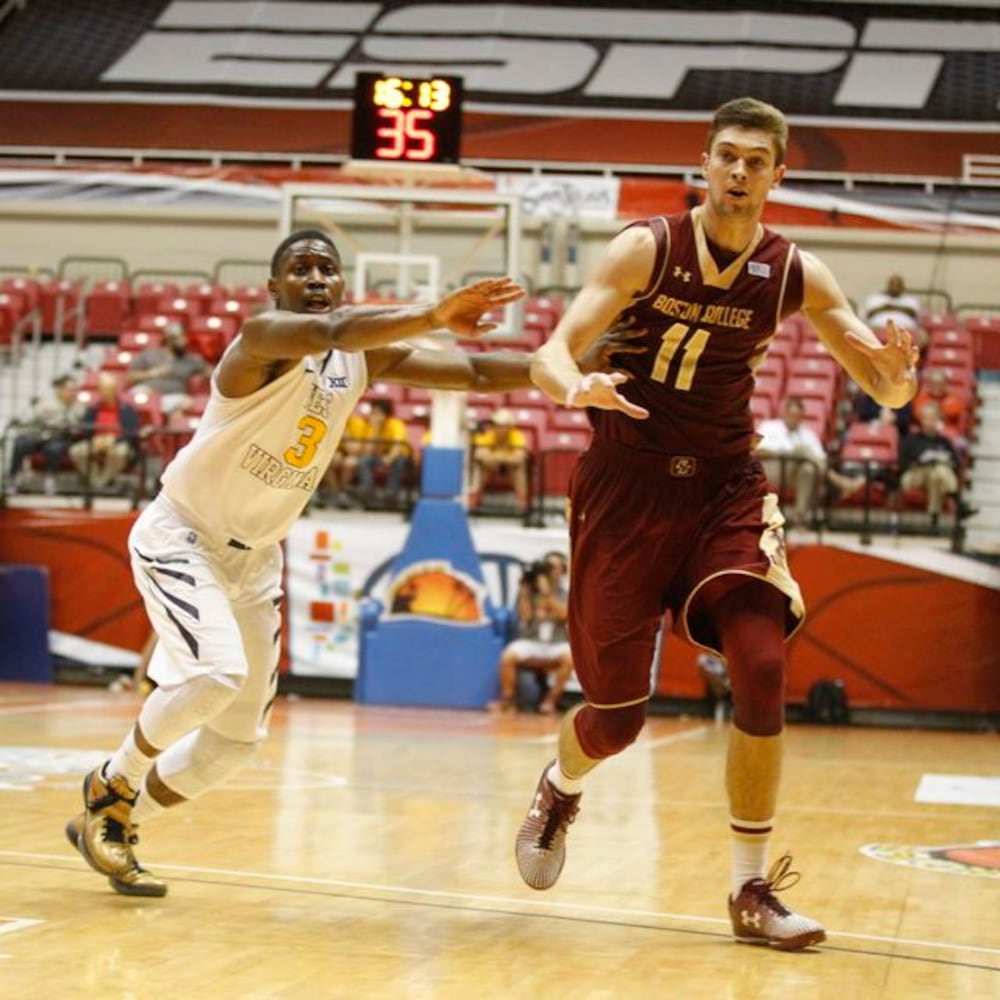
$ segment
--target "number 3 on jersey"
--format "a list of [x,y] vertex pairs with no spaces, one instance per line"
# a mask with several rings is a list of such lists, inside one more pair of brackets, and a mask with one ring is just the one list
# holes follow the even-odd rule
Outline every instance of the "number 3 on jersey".
[[674,323],[662,334],[662,344],[655,358],[650,377],[656,382],[666,383],[672,361],[679,350],[682,355],[678,369],[673,381],[674,388],[684,392],[690,390],[699,358],[706,348],[711,332],[702,328],[694,329],[684,324]]
[[316,450],[326,433],[326,424],[316,417],[307,415],[300,419],[298,426],[301,433],[295,445],[287,449],[283,456],[284,461],[295,468],[300,469],[308,467],[313,461]]

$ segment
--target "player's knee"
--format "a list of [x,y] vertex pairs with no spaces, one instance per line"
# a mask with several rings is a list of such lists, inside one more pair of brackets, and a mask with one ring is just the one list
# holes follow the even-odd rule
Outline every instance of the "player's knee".
[[731,674],[734,711],[734,722],[739,728],[753,736],[767,736],[779,734],[784,726],[785,672],[783,656],[761,656],[738,671],[740,681],[736,680],[737,672]]
[[246,675],[227,672],[220,667],[186,681],[208,718],[213,718],[227,708],[241,692],[246,681]]
[[586,755],[594,759],[601,759],[618,754],[634,742],[644,726],[648,704],[644,701],[638,704],[616,708],[598,708],[588,705],[577,715],[575,722],[580,745]]
[[241,741],[231,738],[215,730],[206,727],[199,735],[195,756],[199,773],[207,785],[213,786],[246,766],[262,745],[260,740]]

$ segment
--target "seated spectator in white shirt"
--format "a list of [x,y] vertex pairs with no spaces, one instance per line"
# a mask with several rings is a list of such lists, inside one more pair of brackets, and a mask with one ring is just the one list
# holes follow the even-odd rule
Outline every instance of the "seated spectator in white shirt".
[[801,399],[792,395],[784,401],[782,417],[762,421],[756,429],[760,437],[756,450],[770,481],[782,489],[791,486],[794,490],[793,510],[789,518],[792,527],[802,527],[813,521],[819,486],[824,478],[843,493],[850,494],[863,485],[864,477],[847,476],[827,467],[827,455],[821,440],[814,430],[803,423],[805,410]]
[[921,346],[926,338],[920,324],[921,305],[916,297],[906,292],[903,278],[897,274],[892,274],[888,279],[885,289],[868,296],[861,310],[861,316],[872,329],[880,330],[890,319],[899,327],[917,335],[917,341]]

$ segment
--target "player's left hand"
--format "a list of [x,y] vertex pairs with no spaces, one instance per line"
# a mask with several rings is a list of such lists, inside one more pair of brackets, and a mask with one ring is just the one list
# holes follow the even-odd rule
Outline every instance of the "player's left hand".
[[497,327],[498,323],[482,321],[483,315],[524,297],[526,291],[509,277],[484,279],[462,287],[442,297],[430,311],[429,318],[432,329],[447,329],[456,334],[465,337],[479,337]]
[[628,376],[621,372],[595,372],[583,376],[568,391],[565,402],[566,406],[572,408],[584,408],[591,407],[608,410],[618,410],[635,419],[646,419],[650,416],[648,410],[633,403],[618,392],[618,386],[627,381]]
[[876,346],[852,331],[845,331],[846,338],[854,348],[867,357],[882,378],[890,384],[903,385],[916,382],[916,371],[919,360],[919,349],[913,342],[910,332],[897,326],[893,321],[888,320],[885,327],[886,341]]

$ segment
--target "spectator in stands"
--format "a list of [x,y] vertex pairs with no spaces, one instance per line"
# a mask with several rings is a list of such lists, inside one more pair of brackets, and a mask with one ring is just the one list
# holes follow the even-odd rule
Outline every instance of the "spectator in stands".
[[554,552],[524,568],[519,584],[516,608],[517,616],[517,637],[502,650],[500,661],[500,699],[488,705],[490,711],[504,713],[517,711],[517,675],[519,669],[527,669],[548,680],[548,689],[537,708],[542,714],[553,715],[574,667],[566,631],[567,605],[568,596],[565,585],[566,559],[561,553]]
[[39,454],[43,457],[45,475],[43,488],[46,494],[54,494],[56,487],[56,475],[69,451],[72,435],[82,420],[84,407],[78,398],[79,383],[72,375],[63,374],[52,381],[53,393],[52,399],[36,400],[27,423],[17,425],[20,429],[13,442],[9,473],[12,492],[16,492],[18,485],[17,481],[30,455]]
[[900,447],[901,488],[905,490],[921,489],[926,491],[927,499],[926,511],[929,515],[932,528],[937,529],[946,497],[953,495],[958,491],[960,462],[958,454],[951,440],[942,431],[942,415],[936,403],[928,400],[920,410],[919,427],[903,438]]
[[350,415],[344,433],[337,450],[324,476],[323,483],[326,492],[332,494],[333,502],[342,509],[346,509],[353,505],[349,491],[354,483],[359,460],[362,454],[365,439],[369,436],[370,426],[360,413],[355,412]]
[[913,402],[913,412],[915,421],[922,426],[922,411],[929,402],[935,405],[937,412],[937,420],[942,424],[941,429],[950,439],[959,452],[964,452],[967,447],[965,434],[967,426],[967,404],[950,390],[946,370],[939,368],[926,370],[922,377],[921,385]]
[[897,274],[889,275],[885,289],[868,296],[863,305],[861,313],[863,319],[875,330],[881,330],[888,320],[892,320],[897,326],[910,331],[919,345],[923,346],[927,341],[926,333],[921,327],[920,321],[921,309],[919,300],[914,296],[906,292],[903,277]]
[[[393,506],[398,505],[404,479],[413,464],[405,422],[395,416],[392,401],[388,399],[377,399],[372,401],[369,415],[356,465],[358,485],[362,500],[366,506],[376,499],[388,501]],[[380,490],[376,490],[376,477],[381,470],[385,473],[385,485]]]
[[112,483],[116,477],[128,468],[138,454],[140,446],[140,418],[137,410],[120,395],[118,380],[112,372],[101,372],[98,377],[97,397],[84,413],[81,425],[84,438],[71,445],[69,451],[70,458],[80,475],[92,488],[103,489]]
[[813,429],[803,423],[805,409],[801,398],[790,396],[784,402],[781,417],[762,421],[757,428],[760,438],[756,451],[763,464],[769,480],[783,490],[790,485],[794,490],[794,507],[788,518],[792,527],[804,527],[813,521],[819,486],[824,479],[844,494],[851,494],[864,484],[863,477],[846,475],[828,467],[826,451],[819,437]]
[[126,374],[126,382],[129,387],[143,386],[159,394],[162,413],[167,414],[188,407],[191,402],[188,389],[191,376],[208,375],[209,365],[203,356],[188,349],[188,338],[184,325],[172,320],[164,328],[164,346],[144,349],[132,361]]
[[470,487],[470,507],[476,508],[481,501],[483,491],[495,481],[497,476],[507,476],[519,503],[526,508],[528,503],[528,465],[530,453],[526,436],[515,424],[514,414],[508,409],[500,408],[493,413],[488,426],[474,435],[472,454],[472,479]]

